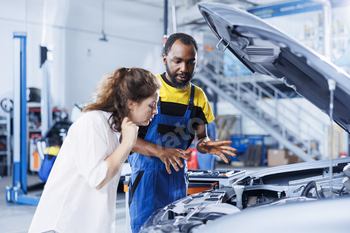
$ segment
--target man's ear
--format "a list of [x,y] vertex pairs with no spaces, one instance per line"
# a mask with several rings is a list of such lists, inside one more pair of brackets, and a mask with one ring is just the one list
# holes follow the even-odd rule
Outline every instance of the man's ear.
[[163,56],[163,64],[166,65],[167,57],[164,53]]

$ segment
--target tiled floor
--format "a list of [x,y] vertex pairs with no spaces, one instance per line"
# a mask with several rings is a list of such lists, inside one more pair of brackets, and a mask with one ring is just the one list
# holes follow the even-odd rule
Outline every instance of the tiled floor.
[[[0,179],[0,233],[27,233],[33,216],[36,210],[36,206],[14,204],[6,202],[5,194],[6,186],[10,186],[12,181],[12,177],[5,176]],[[118,192],[117,204],[116,207],[117,211],[116,220],[116,232],[121,233],[127,233],[126,227],[125,198],[125,194],[122,192]],[[262,169],[262,167],[234,167],[230,165],[220,164],[215,168],[218,170],[245,170],[247,173]],[[32,185],[40,183],[40,180],[37,175],[28,175],[28,188]],[[40,190],[35,193],[30,195],[40,195]]]
[[[15,204],[7,203],[5,195],[6,186],[11,186],[12,178],[5,176],[0,179],[0,233],[23,233],[27,232],[32,218],[36,208],[36,206],[19,205]],[[28,176],[28,182],[36,182],[36,177],[32,177]]]
[[[0,179],[0,233],[27,233],[33,216],[36,210],[36,206],[24,205],[15,204],[6,202],[5,194],[6,186],[10,186],[12,181],[12,177],[5,176]],[[121,233],[126,233],[126,223],[125,202],[125,194],[122,192],[118,192],[117,202],[116,207],[117,212],[116,217],[116,232]],[[28,188],[32,185],[37,184],[41,182],[37,175],[28,175]],[[39,191],[29,193],[30,196],[40,195],[41,191]]]

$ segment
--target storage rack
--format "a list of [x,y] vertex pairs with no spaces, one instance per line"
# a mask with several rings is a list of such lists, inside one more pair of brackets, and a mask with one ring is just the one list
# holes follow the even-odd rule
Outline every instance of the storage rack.
[[6,173],[7,176],[9,176],[11,171],[11,134],[10,121],[10,117],[9,113],[7,117],[7,115],[1,115],[0,118],[0,138],[5,138],[5,140],[4,149],[0,149],[0,176],[4,174],[5,174],[5,167],[7,168]]

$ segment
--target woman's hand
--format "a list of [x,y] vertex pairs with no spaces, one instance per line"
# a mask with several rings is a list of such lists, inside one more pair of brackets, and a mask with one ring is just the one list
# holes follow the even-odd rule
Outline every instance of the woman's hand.
[[128,146],[130,146],[130,151],[133,146],[134,146],[137,139],[139,127],[134,123],[127,117],[125,117],[122,122],[121,126],[122,142],[123,143],[128,143]]

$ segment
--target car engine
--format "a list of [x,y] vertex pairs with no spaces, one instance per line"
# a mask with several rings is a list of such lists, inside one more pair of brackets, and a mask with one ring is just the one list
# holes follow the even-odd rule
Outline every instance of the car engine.
[[350,188],[350,158],[343,159],[334,159],[332,182],[332,186],[330,186],[329,168],[328,160],[289,165],[264,169],[260,171],[246,176],[238,180],[229,186],[224,186],[200,193],[190,195],[170,204],[154,213],[145,223],[139,232],[190,232],[200,226],[204,225],[225,215],[238,214],[246,209],[259,208],[263,208],[275,205],[283,205],[298,202],[317,201],[318,199],[331,198],[337,198],[341,196],[349,196]]

